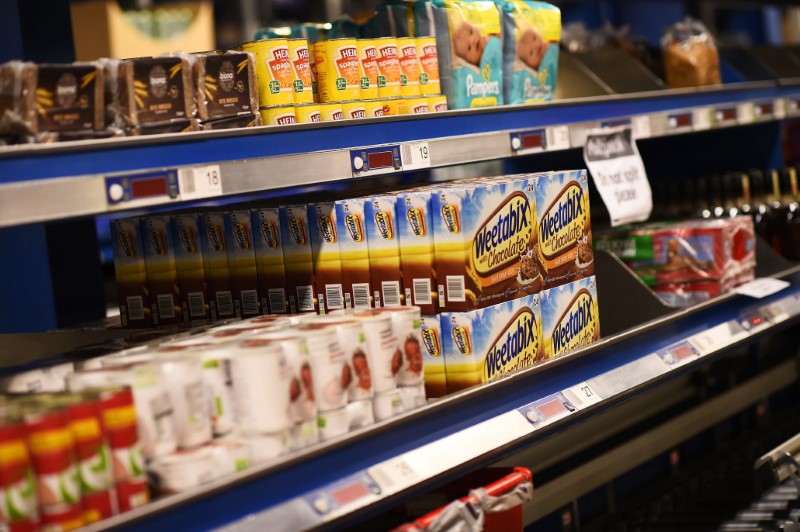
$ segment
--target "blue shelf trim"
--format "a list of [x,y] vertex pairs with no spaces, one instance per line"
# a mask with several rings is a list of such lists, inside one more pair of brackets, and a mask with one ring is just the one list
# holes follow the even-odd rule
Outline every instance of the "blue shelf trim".
[[627,98],[607,97],[537,106],[507,107],[388,121],[335,125],[307,128],[265,129],[259,133],[247,132],[214,138],[188,134],[165,143],[132,145],[98,142],[94,147],[82,149],[0,154],[0,184],[69,176],[134,171],[149,168],[171,167],[348,148],[472,134],[597,120],[732,102],[759,100],[800,93],[800,88],[767,86],[740,88],[734,87],[685,93],[666,93]]

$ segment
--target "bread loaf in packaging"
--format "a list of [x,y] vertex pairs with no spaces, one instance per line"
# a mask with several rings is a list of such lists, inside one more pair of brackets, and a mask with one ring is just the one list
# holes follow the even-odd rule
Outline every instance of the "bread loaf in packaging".
[[229,52],[224,54],[204,54],[195,56],[193,69],[198,118],[204,121],[258,113],[258,89],[255,71],[255,58],[253,54],[245,52]]
[[698,21],[688,18],[668,29],[661,43],[664,54],[664,62],[666,82],[670,88],[682,88],[721,84],[719,56],[713,37],[703,24]]
[[120,112],[127,126],[137,126],[153,123],[161,123],[173,120],[185,120],[194,117],[194,94],[192,86],[191,62],[186,54],[179,55],[125,60],[120,63],[118,73],[118,88]]
[[32,134],[36,132],[36,122],[35,95],[37,75],[37,68],[35,64],[18,61],[12,61],[0,65],[0,135],[17,136]]

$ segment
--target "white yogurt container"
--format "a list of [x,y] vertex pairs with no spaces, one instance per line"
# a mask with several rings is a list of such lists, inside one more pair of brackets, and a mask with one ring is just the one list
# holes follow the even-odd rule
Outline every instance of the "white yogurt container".
[[427,402],[424,383],[411,386],[403,386],[399,388],[403,405],[404,411],[410,411],[424,406]]
[[194,488],[211,481],[215,478],[213,454],[213,448],[209,446],[203,446],[192,450],[178,451],[154,460],[149,466],[150,470],[157,475],[160,480],[160,486],[164,491],[177,493]]
[[340,345],[335,328],[311,322],[299,325],[296,329],[305,339],[313,371],[313,385],[315,401],[319,412],[324,412],[340,409],[347,405],[347,394],[343,384],[347,382],[347,370],[345,354]]
[[226,437],[228,438],[216,439],[210,444],[212,449],[213,475],[215,479],[227,476],[244,470],[248,468],[250,464],[250,450],[249,445],[240,439],[233,437]]
[[339,315],[352,317],[357,319],[361,322],[367,342],[374,393],[386,392],[397,388],[397,376],[402,366],[402,354],[398,346],[397,338],[394,334],[390,313],[374,312],[378,309],[363,309],[357,310],[347,309],[334,311],[330,315]]
[[247,446],[248,456],[249,462],[251,466],[269,461],[274,459],[289,452],[290,448],[290,439],[288,431],[284,431],[274,434],[246,435],[236,437]]
[[381,421],[394,417],[404,412],[403,400],[399,390],[393,390],[377,394],[373,399],[373,409],[376,420]]
[[361,428],[369,426],[375,423],[375,419],[373,411],[373,402],[369,399],[352,402],[347,405],[348,417],[348,426],[351,431]]
[[349,417],[347,408],[344,407],[337,410],[322,412],[318,413],[318,421],[320,440],[325,441],[347,434],[349,430]]
[[424,382],[424,374],[423,349],[421,333],[421,312],[419,307],[413,306],[397,306],[374,309],[374,313],[383,313],[391,316],[393,330],[398,343],[398,348],[403,355],[401,367],[397,375],[398,384],[402,386],[407,385],[416,385]]
[[171,356],[163,360],[153,361],[160,369],[174,410],[176,434],[179,448],[188,449],[208,443],[212,437],[212,425],[208,410],[208,402],[202,368],[198,357],[189,355]]

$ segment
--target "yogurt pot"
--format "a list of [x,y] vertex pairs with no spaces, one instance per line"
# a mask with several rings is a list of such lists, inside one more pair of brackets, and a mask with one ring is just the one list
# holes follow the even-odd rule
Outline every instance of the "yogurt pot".
[[231,375],[230,364],[233,348],[230,344],[224,343],[193,349],[188,353],[199,357],[202,370],[202,377],[205,387],[207,409],[212,425],[212,431],[215,436],[220,436],[230,433],[235,425],[233,401],[233,384]]
[[235,352],[230,361],[231,375],[233,383],[233,397],[237,434],[277,433],[288,430],[292,424],[289,413],[290,393],[290,370],[281,345],[271,340],[252,338],[237,343]]
[[399,388],[404,410],[409,411],[414,410],[423,406],[427,403],[424,383],[423,383],[411,386],[403,386]]
[[345,386],[347,382],[347,369],[345,352],[341,347],[335,328],[313,322],[308,322],[300,325],[295,329],[305,338],[313,371],[313,386],[318,412],[324,412],[340,409],[347,405],[347,395]]
[[172,356],[154,363],[160,368],[175,414],[175,425],[178,447],[184,449],[188,449],[208,443],[212,437],[212,425],[208,410],[208,403],[203,373],[199,358],[187,354],[186,356]]
[[373,411],[373,401],[368,399],[359,401],[351,402],[347,405],[348,415],[348,424],[350,430],[354,430],[368,426],[369,426],[375,423],[375,419]]
[[318,443],[320,438],[319,433],[318,421],[315,415],[314,419],[301,422],[294,425],[290,432],[290,444],[292,450],[298,450],[306,448]]
[[349,402],[359,401],[373,397],[372,374],[370,365],[371,355],[362,323],[357,319],[344,316],[312,316],[305,320],[319,324],[334,327],[341,346],[345,353],[347,363],[343,377],[343,386],[347,391]]
[[400,390],[394,390],[377,394],[373,399],[373,407],[376,421],[381,421],[392,418],[404,412],[404,406],[402,396]]
[[215,466],[213,458],[213,449],[209,444],[190,450],[177,451],[152,461],[148,468],[159,478],[159,485],[162,490],[176,493],[195,488],[214,479],[214,472]]
[[424,382],[424,367],[422,351],[423,347],[421,333],[421,312],[419,307],[413,306],[398,306],[394,307],[386,307],[372,310],[377,314],[390,314],[393,328],[398,344],[398,348],[402,354],[402,364],[397,376],[399,385],[416,385]]
[[129,386],[133,392],[139,436],[143,454],[148,460],[173,453],[177,447],[174,410],[162,376],[156,367],[148,365],[129,367],[120,367],[77,372],[67,378],[69,391],[78,392],[112,386]]
[[386,392],[397,388],[397,376],[402,366],[402,354],[398,346],[397,338],[394,333],[391,317],[389,313],[374,312],[375,309],[347,309],[334,311],[330,315],[347,316],[358,319],[362,325],[367,345],[374,393]]
[[322,412],[318,413],[318,421],[320,440],[325,441],[347,434],[349,427],[349,423],[350,419],[347,407],[344,407],[337,410]]
[[239,438],[231,437],[216,439],[210,444],[212,450],[213,472],[213,477],[216,479],[240,472],[248,468],[250,464],[250,449],[248,444]]
[[293,315],[264,315],[247,319],[241,323],[244,323],[254,325],[265,325],[280,327],[298,324],[297,316]]
[[274,434],[258,434],[237,436],[237,439],[241,441],[247,446],[249,463],[252,466],[272,460],[289,452],[290,448],[290,436],[288,431],[282,431]]

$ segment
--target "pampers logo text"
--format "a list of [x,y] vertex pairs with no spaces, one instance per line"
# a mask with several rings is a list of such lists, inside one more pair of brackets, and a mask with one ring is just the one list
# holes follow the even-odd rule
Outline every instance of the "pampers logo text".
[[536,319],[532,310],[528,307],[522,307],[509,322],[504,331],[496,338],[487,354],[484,364],[484,376],[486,381],[491,381],[509,373],[514,372],[533,365],[535,360],[540,341]]
[[519,256],[526,248],[532,232],[532,210],[527,196],[521,192],[515,192],[507,198],[496,211],[489,216],[475,236],[473,248],[473,262],[477,271],[482,274],[489,274],[502,268],[510,262],[516,262]]
[[590,327],[595,321],[594,307],[592,295],[588,290],[582,289],[576,294],[565,313],[561,316],[552,332],[552,348],[553,356],[559,356],[567,352],[591,344],[594,332],[594,327]]
[[475,81],[472,74],[468,74],[466,78],[466,85],[467,95],[474,98],[477,97],[498,96],[501,90],[499,81],[490,81],[488,77],[484,71],[483,76],[484,80],[480,81]]
[[586,216],[583,190],[578,183],[572,182],[567,185],[547,210],[539,223],[539,232],[542,245],[541,251],[546,258],[551,258],[568,248],[575,245],[582,234],[586,221]]

